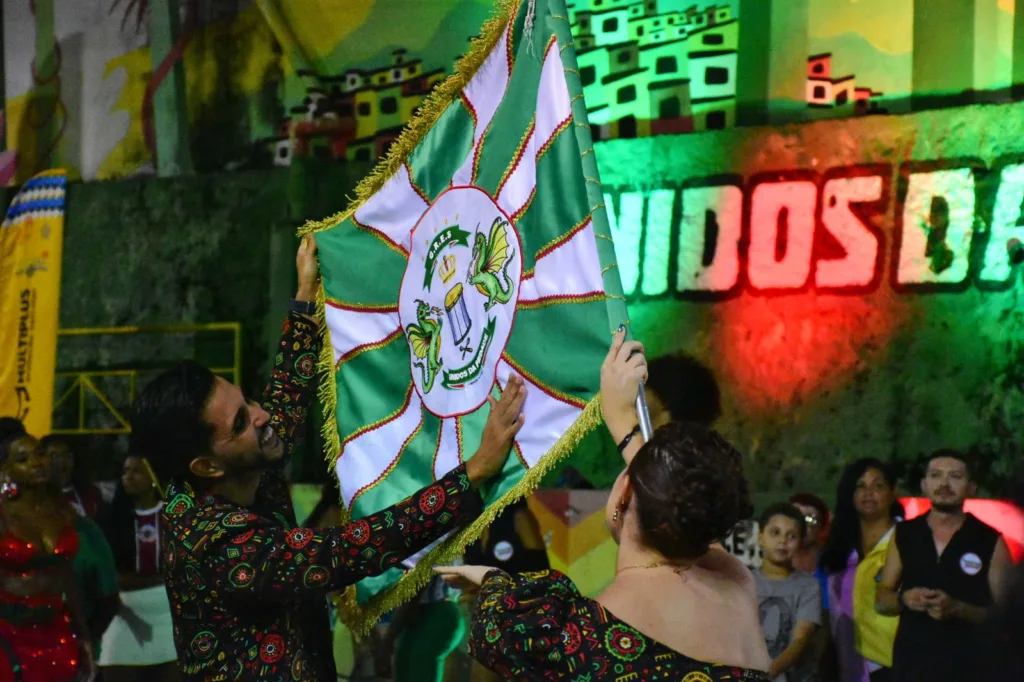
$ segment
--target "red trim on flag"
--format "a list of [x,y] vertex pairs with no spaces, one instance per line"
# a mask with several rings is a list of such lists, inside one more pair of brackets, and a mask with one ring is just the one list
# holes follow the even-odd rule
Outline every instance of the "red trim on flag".
[[413,178],[412,169],[407,159],[403,164],[406,170],[410,185],[414,192],[429,206],[431,202],[424,191],[418,186]]
[[355,216],[354,212],[349,218],[356,227],[369,233],[381,240],[387,245],[401,254],[408,259],[409,254],[408,250],[396,242],[379,229],[363,224]]
[[460,91],[459,96],[460,100],[465,107],[470,117],[473,122],[474,130],[478,124],[478,115],[475,108],[465,93],[465,91]]
[[462,417],[455,417],[456,433],[459,459],[460,463],[464,463],[463,450],[462,421]]
[[512,162],[501,179],[494,195],[495,199],[500,199],[500,196],[505,186],[518,167],[535,134],[535,120],[531,119],[530,125],[527,132],[521,140]]
[[444,430],[445,420],[441,418],[437,441],[434,455],[432,459],[431,472],[437,479],[436,465],[437,459],[440,453],[440,449]]
[[403,334],[403,329],[399,327],[380,340],[362,344],[353,348],[347,352],[341,355],[335,364],[335,371],[343,364],[352,360],[363,353],[385,347],[392,342],[399,336]]
[[512,49],[513,43],[513,31],[520,5],[517,5],[510,18],[505,32],[507,64],[508,72],[510,79],[514,67],[515,57]]
[[403,443],[395,458],[377,479],[359,489],[353,496],[349,504],[349,510],[353,507],[360,496],[374,487],[386,478],[397,466],[400,460],[404,455],[409,445],[422,429],[424,421],[424,416],[421,410],[420,421],[416,427]]
[[538,150],[535,157],[536,161],[539,162],[541,158],[553,144],[557,137],[569,127],[573,120],[572,114],[571,113],[557,125],[548,139]]
[[586,401],[575,396],[563,393],[546,385],[519,365],[519,364],[510,357],[506,351],[502,353],[501,359],[505,361],[508,365],[526,380],[550,397],[560,402],[573,406],[582,410],[586,407]]
[[[584,220],[576,225],[563,235],[541,248],[535,255],[535,261],[540,260],[568,242],[577,234],[585,229],[591,222],[591,217],[588,215]],[[535,262],[534,271],[537,266]]]
[[325,304],[331,307],[342,310],[354,312],[377,313],[398,313],[398,304],[362,304],[345,301],[330,297],[325,298]]
[[513,449],[518,458],[524,467],[524,468],[528,469],[530,468],[523,455],[521,447],[517,440],[513,439]]
[[344,439],[342,443],[342,451],[339,455],[339,458],[344,455],[344,449],[347,444],[367,433],[374,431],[398,419],[409,408],[415,385],[411,382],[407,390],[403,404],[398,410],[380,420],[364,426],[358,429]]
[[560,294],[545,296],[534,299],[520,299],[518,307],[522,309],[537,309],[559,304],[587,303],[605,300],[607,295],[602,291],[593,291],[591,292],[576,294]]
[[518,222],[527,211],[531,205],[536,195],[537,188],[535,183],[527,200],[511,217],[512,219],[513,225],[518,225]]

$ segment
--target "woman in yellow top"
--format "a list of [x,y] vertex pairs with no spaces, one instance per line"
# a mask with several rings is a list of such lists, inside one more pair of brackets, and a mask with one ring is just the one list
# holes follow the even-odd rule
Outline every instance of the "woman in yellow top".
[[885,464],[875,458],[863,458],[847,466],[840,479],[830,537],[820,564],[828,574],[828,602],[831,631],[840,682],[887,682],[898,618],[881,616],[874,609],[877,578],[884,563],[886,548],[903,510],[897,499],[893,476]]

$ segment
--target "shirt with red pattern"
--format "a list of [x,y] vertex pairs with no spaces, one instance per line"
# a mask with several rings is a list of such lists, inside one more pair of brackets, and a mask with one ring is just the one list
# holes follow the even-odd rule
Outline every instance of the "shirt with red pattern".
[[156,575],[161,572],[161,541],[160,518],[164,504],[162,502],[150,509],[142,510],[136,509],[134,522],[135,534],[135,572],[140,575],[147,576]]
[[[264,473],[255,504],[247,509],[217,495],[202,493],[184,481],[172,484],[163,513],[163,558],[180,667],[186,680],[243,680],[313,682],[335,679],[326,598],[328,593],[383,572],[479,513],[482,501],[471,487],[463,465],[443,478],[392,507],[342,527],[321,529],[297,528],[284,474],[279,468]],[[316,326],[307,318],[293,313],[286,324],[270,381],[261,402],[289,451],[309,403],[319,350]]]
[[554,570],[510,576],[499,569],[488,572],[481,587],[473,619],[470,644],[472,655],[504,680],[586,682],[770,682],[766,673],[732,666],[707,663],[690,658],[647,636],[610,613],[596,601],[582,596],[569,578]]

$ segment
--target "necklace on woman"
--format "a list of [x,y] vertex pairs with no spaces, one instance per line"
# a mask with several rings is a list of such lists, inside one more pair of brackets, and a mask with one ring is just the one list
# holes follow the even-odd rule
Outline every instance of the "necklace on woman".
[[679,574],[689,568],[689,565],[680,565],[662,561],[657,561],[647,564],[637,564],[629,565],[619,568],[617,572],[621,572],[632,569],[651,569],[663,567],[671,567],[675,573]]

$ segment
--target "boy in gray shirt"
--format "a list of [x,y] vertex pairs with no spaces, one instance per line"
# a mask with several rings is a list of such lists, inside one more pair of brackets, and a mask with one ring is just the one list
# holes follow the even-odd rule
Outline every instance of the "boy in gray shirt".
[[820,587],[816,579],[809,574],[795,571],[792,562],[806,531],[804,515],[792,504],[778,504],[767,508],[760,521],[759,543],[763,551],[762,565],[754,573],[758,596],[760,623],[772,661],[768,675],[777,682],[817,682],[817,663],[812,657],[811,637],[821,622],[821,606]]

